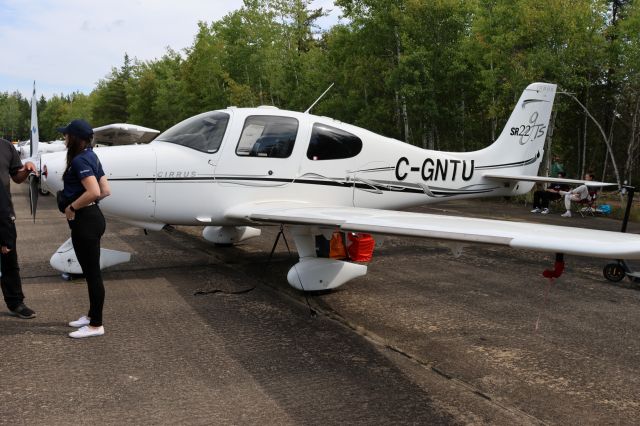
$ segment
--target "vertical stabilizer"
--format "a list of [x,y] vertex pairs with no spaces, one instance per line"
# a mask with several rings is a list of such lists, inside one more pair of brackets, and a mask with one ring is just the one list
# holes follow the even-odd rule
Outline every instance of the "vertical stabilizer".
[[488,147],[474,153],[477,170],[486,170],[491,172],[502,171],[512,174],[525,175],[536,175],[544,153],[545,143],[556,91],[556,85],[544,83],[532,83],[524,90],[502,132],[495,142]]

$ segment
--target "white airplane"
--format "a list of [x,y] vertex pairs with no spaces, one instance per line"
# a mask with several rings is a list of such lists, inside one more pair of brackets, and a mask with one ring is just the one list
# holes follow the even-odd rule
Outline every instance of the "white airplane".
[[[36,90],[34,82],[31,104],[31,138],[18,144],[16,147],[23,163],[27,161],[36,161],[40,154],[64,151],[66,148],[64,141],[60,140],[45,142],[39,142],[39,135]],[[37,153],[34,155],[31,153]]]
[[[55,152],[65,151],[66,147],[64,141],[60,140],[54,140],[56,141],[42,142],[38,142],[38,154],[42,155],[43,154]],[[33,161],[34,156],[31,155],[31,149],[32,141],[28,139],[27,141],[23,141],[16,145],[16,149],[23,163],[27,161]]]
[[[42,155],[55,152],[66,152],[66,146],[64,140],[57,140],[43,143],[39,139],[39,132],[37,108],[36,86],[34,81],[31,103],[31,114],[30,139],[14,145],[23,164],[30,161],[40,167]],[[141,126],[121,123],[116,123],[94,129],[94,143],[105,146],[144,143],[151,141],[160,131]],[[29,178],[30,190],[30,206],[35,221],[35,212],[37,205],[37,192],[46,196],[49,192],[45,181],[34,176]],[[69,240],[67,246],[73,248]]]
[[[123,123],[117,123],[99,127],[94,129],[94,144],[105,146],[147,143],[157,136],[159,131],[141,126]],[[38,123],[36,89],[34,80],[33,92],[31,102],[31,139],[22,141],[15,146],[23,163],[27,161],[31,161],[37,164],[42,154],[57,152],[66,151],[66,146],[64,140],[57,140],[46,142],[39,141],[39,130]],[[37,153],[32,156],[32,152]]]
[[[203,236],[207,241],[225,244],[236,243],[261,234],[254,226],[289,224],[301,260],[290,269],[287,277],[290,285],[305,292],[335,288],[367,272],[367,265],[316,257],[315,234],[331,235],[334,230],[431,238],[448,243],[455,253],[464,243],[485,243],[553,253],[591,256],[612,259],[640,259],[640,236],[619,233],[536,224],[405,212],[396,210],[445,200],[516,195],[529,192],[536,181],[550,180],[536,176],[543,156],[545,139],[556,90],[554,84],[534,83],[525,89],[500,136],[493,144],[479,151],[460,153],[425,150],[330,118],[269,107],[247,108],[231,107],[194,116],[174,126],[146,145],[95,148],[110,181],[113,194],[99,204],[104,212],[149,230],[160,230],[169,225],[205,226]],[[42,155],[42,176],[51,189],[61,190],[65,159],[63,153]],[[50,262],[60,271],[73,272],[70,266],[78,266],[71,246],[54,254]],[[103,251],[102,266],[126,260],[123,254],[105,256]],[[589,181],[590,186],[609,185]]]
[[[33,162],[37,168],[40,164],[40,158],[42,154],[56,152],[65,151],[66,147],[63,141],[39,142],[39,132],[37,110],[37,103],[35,81],[34,82],[33,91],[31,101],[31,116],[30,139],[19,143],[15,147],[22,163]],[[42,185],[42,181],[39,179],[30,178],[29,181],[32,191],[30,199],[31,203],[32,214],[35,214],[35,209],[37,200],[34,196],[36,190],[43,195],[48,195],[48,190]]]
[[[103,126],[94,129],[94,144],[104,146],[147,143],[157,136],[159,131],[141,126],[123,123],[117,123]],[[35,84],[35,80],[31,102],[31,139],[22,141],[15,146],[19,154],[20,158],[23,162],[29,161],[38,162],[41,155],[54,152],[66,151],[66,146],[64,140],[58,140],[46,142],[39,141],[39,132],[37,110],[37,102]],[[32,156],[32,152],[37,153]]]

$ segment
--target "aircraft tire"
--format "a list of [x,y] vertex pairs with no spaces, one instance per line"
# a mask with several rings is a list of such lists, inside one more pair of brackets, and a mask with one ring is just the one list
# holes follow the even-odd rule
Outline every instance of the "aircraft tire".
[[603,269],[603,274],[606,279],[612,282],[620,282],[626,275],[622,265],[615,263],[608,263]]

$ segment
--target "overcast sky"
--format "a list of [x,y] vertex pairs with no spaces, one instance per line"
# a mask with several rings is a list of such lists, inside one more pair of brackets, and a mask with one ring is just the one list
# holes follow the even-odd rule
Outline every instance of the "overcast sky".
[[[62,93],[67,94],[77,91],[89,93],[98,80],[106,76],[113,66],[121,66],[125,51],[132,59],[149,60],[162,56],[168,46],[179,51],[191,44],[196,33],[198,21],[214,21],[243,6],[241,0],[0,0],[0,92],[12,92],[17,90],[30,97],[34,79],[38,97],[42,94],[46,97]],[[314,0],[312,7],[322,7],[326,10],[332,9],[334,13],[318,22],[324,28],[328,28],[339,20],[340,10],[333,6],[333,0]]]

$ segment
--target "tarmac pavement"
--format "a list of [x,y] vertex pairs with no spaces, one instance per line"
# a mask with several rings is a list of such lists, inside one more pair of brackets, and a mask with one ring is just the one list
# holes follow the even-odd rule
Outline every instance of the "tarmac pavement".
[[[51,197],[41,197],[35,225],[29,218],[25,186],[13,188],[18,221],[18,250],[27,302],[39,314],[35,320],[20,320],[0,313],[0,424],[329,424],[636,424],[640,414],[639,321],[640,293],[634,283],[609,284],[601,276],[602,260],[568,257],[566,274],[552,285],[539,274],[554,263],[551,255],[471,244],[459,259],[432,240],[386,238],[370,263],[368,275],[331,292],[306,297],[286,284],[286,272],[296,260],[280,242],[270,266],[265,263],[278,229],[266,228],[263,237],[229,248],[214,247],[199,237],[200,227],[144,235],[142,231],[110,218],[102,247],[133,252],[132,262],[104,270],[107,295],[105,306],[105,337],[75,340],[65,336],[72,329],[65,324],[86,312],[88,303],[84,279],[65,283],[48,264],[49,257],[70,234]],[[454,202],[417,211],[536,221],[616,230],[620,223],[607,219],[529,215],[524,207],[498,201]],[[307,302],[318,314],[312,317]]]

